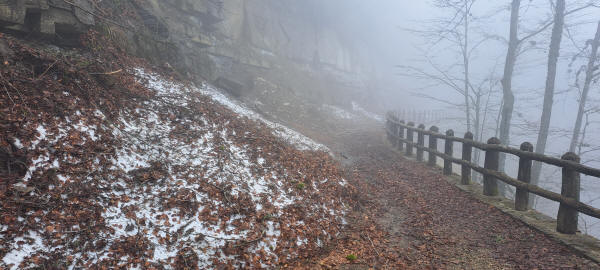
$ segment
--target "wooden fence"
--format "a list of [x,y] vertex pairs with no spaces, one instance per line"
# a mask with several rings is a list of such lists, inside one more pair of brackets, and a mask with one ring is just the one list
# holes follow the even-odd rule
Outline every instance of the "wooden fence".
[[[481,173],[483,177],[483,193],[487,196],[498,196],[498,185],[497,180],[516,187],[515,202],[515,209],[521,211],[527,210],[529,194],[532,193],[553,201],[560,202],[557,218],[557,231],[566,234],[576,234],[578,222],[578,214],[582,213],[600,219],[600,210],[579,201],[580,197],[580,173],[600,178],[600,170],[579,164],[581,159],[575,154],[570,152],[563,155],[561,159],[533,153],[532,143],[524,142],[519,149],[501,145],[499,139],[491,138],[485,143],[474,141],[472,133],[467,132],[463,138],[455,137],[453,130],[448,130],[443,135],[435,125],[427,130],[422,124],[415,128],[415,123],[400,120],[397,114],[389,112],[386,116],[386,129],[388,137],[392,144],[407,155],[412,157],[415,148],[417,161],[423,161],[423,152],[429,152],[427,163],[431,166],[436,166],[437,156],[444,160],[443,171],[444,175],[452,175],[452,163],[461,164],[461,184],[466,185],[471,184],[471,170]],[[537,161],[557,166],[562,168],[562,183],[561,194],[546,190],[530,183],[532,161]],[[500,152],[514,155],[519,157],[519,164],[518,175],[516,179],[498,171],[499,165],[499,156]],[[484,168],[471,162],[472,151],[473,147],[480,149],[485,153]],[[462,158],[453,158],[454,143],[462,143]],[[439,152],[437,146],[438,140],[444,140],[444,152]],[[428,146],[425,146],[425,136],[428,136]]]
[[397,114],[400,119],[411,119],[416,122],[421,123],[435,123],[439,122],[444,118],[445,118],[443,110],[426,110],[406,109],[402,109],[398,111],[397,110]]

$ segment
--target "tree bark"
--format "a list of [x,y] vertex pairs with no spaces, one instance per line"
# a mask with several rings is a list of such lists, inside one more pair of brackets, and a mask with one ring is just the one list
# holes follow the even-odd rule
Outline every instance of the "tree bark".
[[470,13],[468,0],[464,2],[465,7],[464,14],[464,41],[463,52],[464,74],[464,91],[466,111],[467,131],[471,133],[471,120],[469,98],[469,88],[470,84],[469,77],[469,65],[470,63],[468,47],[469,41],[469,13]]
[[[560,54],[560,47],[562,39],[565,14],[565,0],[557,0],[554,22],[551,39],[550,47],[548,55],[548,67],[542,113],[540,124],[540,129],[538,135],[535,152],[539,154],[544,154],[547,142],[553,105],[553,100],[555,88],[556,73],[558,58]],[[534,162],[532,170],[532,175],[531,184],[538,185],[541,172],[542,163],[538,162]],[[529,205],[531,207],[535,201],[535,196],[530,196]]]
[[[476,100],[474,106],[475,114],[474,125],[473,130],[474,128],[474,140],[477,141],[481,141],[481,134],[480,132],[482,123],[481,122],[481,96],[479,92],[476,97]],[[473,161],[475,164],[479,164],[480,153],[479,149],[475,148],[474,151],[474,157]],[[473,175],[471,177],[472,180],[477,180],[477,175],[476,177],[475,172],[472,172]]]
[[[514,110],[514,95],[512,89],[512,78],[516,61],[517,53],[520,42],[518,38],[519,15],[520,11],[520,0],[513,0],[511,6],[510,30],[508,47],[503,76],[501,82],[503,90],[503,102],[502,109],[499,132],[499,138],[502,144],[509,145],[510,141],[510,128],[513,110]],[[499,161],[499,171],[504,171],[506,155],[501,153]]]
[[580,136],[583,117],[587,100],[587,98],[594,75],[595,61],[596,63],[598,50],[600,43],[600,20],[598,23],[596,34],[591,46],[591,54],[588,59],[588,62],[586,72],[585,79],[582,91],[579,102],[578,114],[577,115],[569,148],[569,152],[574,152],[579,140],[579,136]]

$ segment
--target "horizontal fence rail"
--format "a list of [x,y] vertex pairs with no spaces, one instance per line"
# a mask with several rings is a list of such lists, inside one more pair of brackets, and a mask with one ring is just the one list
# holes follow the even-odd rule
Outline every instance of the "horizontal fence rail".
[[[428,164],[435,167],[438,156],[444,160],[443,171],[444,175],[452,175],[452,163],[461,165],[461,184],[466,185],[471,183],[471,170],[481,173],[484,177],[483,184],[484,196],[498,196],[498,190],[497,179],[516,188],[515,201],[515,209],[519,211],[527,210],[527,204],[529,200],[529,192],[560,203],[557,219],[557,231],[566,234],[576,234],[578,222],[578,212],[600,219],[600,210],[579,201],[580,187],[580,173],[591,176],[600,177],[600,170],[580,164],[580,159],[576,154],[569,152],[559,158],[533,153],[533,146],[527,142],[523,143],[519,149],[503,145],[502,146],[497,138],[491,138],[485,143],[478,142],[473,140],[473,134],[467,132],[463,138],[453,136],[455,131],[449,130],[442,135],[437,127],[433,126],[427,130],[422,124],[415,128],[415,123],[402,121],[394,113],[388,112],[386,116],[386,131],[389,141],[402,152],[405,148],[406,156],[411,156],[415,147],[418,161],[423,161],[423,152],[429,153]],[[561,194],[546,190],[530,183],[532,161],[537,161],[557,166],[562,168],[562,183]],[[519,167],[517,180],[502,172],[498,171],[499,159],[499,153],[507,153],[519,157]],[[472,151],[473,147],[480,149],[485,153],[484,168],[471,162]],[[453,158],[453,146],[455,142],[462,144],[462,158]],[[438,140],[442,140],[444,144],[444,152],[439,152],[437,146]],[[429,140],[429,146],[425,146],[425,135]],[[417,141],[413,141],[416,133]]]

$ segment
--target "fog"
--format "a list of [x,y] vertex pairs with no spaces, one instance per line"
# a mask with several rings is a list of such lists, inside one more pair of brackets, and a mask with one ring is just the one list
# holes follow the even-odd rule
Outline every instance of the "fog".
[[[10,1],[0,3],[0,117],[0,269],[96,268],[242,269],[420,269],[599,268],[600,256],[600,104],[600,0],[144,0]],[[556,201],[527,195],[525,189]],[[538,163],[531,160],[543,160],[563,167]]]
[[[447,27],[439,22],[457,16],[451,9],[436,7],[435,1],[381,0],[377,1],[339,0],[335,1],[318,1],[314,4],[322,23],[338,30],[372,67],[375,87],[371,90],[377,99],[371,107],[397,111],[409,121],[416,121],[413,113],[432,110],[444,112],[441,121],[425,123],[439,125],[441,130],[453,129],[461,136],[467,129],[464,111],[465,97],[445,84],[435,80],[432,75],[446,74],[455,83],[460,83],[464,74],[460,45],[447,38],[435,38],[443,35],[438,30]],[[585,45],[587,41],[593,39],[600,14],[599,1],[567,1],[565,22],[557,67],[554,96],[546,154],[558,157],[568,151],[577,112],[583,74],[576,85],[576,75],[579,68],[586,65],[590,47]],[[468,41],[471,47],[469,79],[475,88],[482,87],[492,92],[482,97],[482,102],[487,105],[482,129],[481,140],[498,135],[498,124],[500,108],[502,103],[502,79],[508,43],[510,19],[510,1],[474,1],[471,9]],[[535,143],[539,132],[548,67],[548,51],[552,30],[552,25],[524,42],[516,59],[512,85],[515,98],[515,102],[510,134],[510,144],[517,147],[524,141]],[[587,136],[578,149],[584,164],[599,168],[597,147],[600,143],[595,136],[600,130],[598,113],[590,113],[598,107],[599,85],[593,80],[586,108],[588,118],[585,123]],[[530,35],[552,20],[556,1],[522,1],[518,35],[522,37]],[[599,207],[600,187],[596,178],[582,177],[582,201]],[[560,193],[560,168],[545,165],[542,170],[539,186]],[[596,219],[586,217],[581,219],[580,226],[583,230],[596,236],[600,235],[600,228]],[[555,217],[558,203],[539,199],[536,209]],[[517,159],[508,156],[506,171],[510,176],[516,176]],[[460,3],[465,1],[436,1]],[[427,75],[415,77],[415,73]],[[510,190],[506,195],[512,197]],[[587,5],[591,6],[578,10]]]

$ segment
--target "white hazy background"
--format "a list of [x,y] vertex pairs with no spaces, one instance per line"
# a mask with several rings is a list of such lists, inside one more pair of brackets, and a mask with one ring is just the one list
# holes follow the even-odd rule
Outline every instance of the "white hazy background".
[[[448,11],[435,8],[430,1],[398,0],[330,0],[317,3],[319,12],[348,37],[350,42],[371,59],[376,79],[374,83],[381,103],[374,106],[387,109],[403,111],[442,110],[444,118],[436,124],[443,130],[453,128],[458,137],[467,129],[463,114],[458,108],[432,100],[418,97],[414,93],[423,93],[446,101],[464,104],[464,97],[443,86],[430,87],[433,83],[412,77],[398,75],[403,72],[396,65],[414,66],[426,70],[432,70],[423,60],[425,55],[457,76],[462,76],[461,65],[463,59],[454,45],[442,42],[432,47],[430,40],[425,40],[411,30],[427,30],[430,21],[443,16],[449,16]],[[587,64],[587,60],[582,58],[570,65],[572,56],[585,46],[586,40],[593,38],[600,15],[600,9],[593,7],[566,17],[565,22],[568,27],[563,36],[558,67],[550,132],[546,154],[559,157],[567,151],[577,111],[579,92],[574,86],[575,72],[579,66]],[[475,84],[491,76],[494,82],[488,115],[483,136],[484,140],[496,135],[496,119],[502,97],[500,84],[506,56],[511,0],[480,0],[475,2],[472,15],[476,20],[471,31],[470,43],[476,42],[485,36],[495,36],[474,51],[471,61],[471,79]],[[518,57],[513,79],[513,90],[516,98],[511,130],[511,145],[518,147],[524,141],[535,143],[540,120],[546,76],[549,41],[552,27],[537,35],[527,43],[531,48]],[[552,16],[551,0],[523,0],[521,4],[520,36],[539,27]],[[581,200],[600,209],[600,178],[581,176],[582,189]],[[544,165],[539,185],[560,194],[560,169],[549,165]],[[586,137],[587,150],[591,150],[600,144],[600,114],[591,115]],[[600,220],[580,214],[580,226],[582,231],[600,238]],[[552,217],[556,216],[558,204],[541,198],[535,208]],[[600,151],[592,151],[582,154],[582,164],[600,168]],[[600,97],[600,83],[594,83],[591,88],[587,107],[599,106]],[[516,178],[517,158],[508,158],[506,172]],[[568,0],[567,11],[590,1]]]

